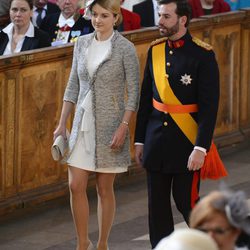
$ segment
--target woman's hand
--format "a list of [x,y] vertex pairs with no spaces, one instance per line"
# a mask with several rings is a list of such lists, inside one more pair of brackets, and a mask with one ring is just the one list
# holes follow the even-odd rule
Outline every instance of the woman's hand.
[[53,140],[54,140],[60,135],[61,135],[66,139],[67,138],[66,135],[66,126],[59,125],[53,133]]
[[118,149],[123,146],[128,130],[128,125],[124,123],[121,123],[115,132],[111,141],[110,148],[113,149]]

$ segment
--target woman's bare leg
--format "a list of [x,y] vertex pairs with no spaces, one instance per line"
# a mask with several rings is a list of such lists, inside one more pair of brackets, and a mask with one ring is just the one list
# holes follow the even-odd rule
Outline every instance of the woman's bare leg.
[[114,191],[113,187],[115,176],[115,174],[109,173],[97,173],[96,177],[97,181],[97,185],[98,205],[98,212],[99,234],[99,238],[98,242],[97,247],[98,250],[107,250],[108,244],[108,240],[111,229],[113,222],[115,213],[115,209],[116,205]]
[[89,207],[88,200],[86,191],[87,187],[89,172],[75,167],[70,166],[68,171],[69,175],[69,181],[70,199],[71,209],[76,230],[77,236],[77,250],[87,250],[90,243],[88,236]]

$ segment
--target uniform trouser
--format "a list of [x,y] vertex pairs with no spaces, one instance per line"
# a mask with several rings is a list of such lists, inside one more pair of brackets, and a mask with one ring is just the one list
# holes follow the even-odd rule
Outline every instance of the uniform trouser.
[[167,174],[159,172],[155,172],[147,171],[148,191],[149,220],[149,227],[150,241],[153,249],[157,245],[160,240],[165,237],[172,233],[174,229],[174,224],[171,205],[171,190],[177,208],[181,213],[188,224],[189,219],[189,215],[192,208],[199,198],[198,192],[199,192],[200,177],[200,173],[198,171],[194,172],[179,174]]

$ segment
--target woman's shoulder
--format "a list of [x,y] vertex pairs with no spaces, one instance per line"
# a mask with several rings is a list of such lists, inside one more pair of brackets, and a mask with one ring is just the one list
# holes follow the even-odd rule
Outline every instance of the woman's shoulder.
[[134,44],[121,34],[120,34],[117,30],[115,34],[116,36],[115,42],[118,48],[121,49],[125,49],[125,50],[129,49],[133,49],[135,48]]
[[84,46],[85,44],[89,44],[91,40],[92,40],[94,35],[93,33],[91,33],[84,35],[80,36],[77,40],[77,45],[80,46]]

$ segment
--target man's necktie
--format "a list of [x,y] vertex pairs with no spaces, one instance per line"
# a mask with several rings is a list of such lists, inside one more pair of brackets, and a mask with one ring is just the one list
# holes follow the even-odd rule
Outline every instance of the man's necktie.
[[37,16],[36,23],[38,27],[40,27],[42,20],[42,14],[44,9],[42,8],[38,8],[37,11],[38,15]]

